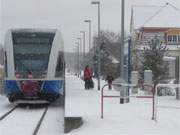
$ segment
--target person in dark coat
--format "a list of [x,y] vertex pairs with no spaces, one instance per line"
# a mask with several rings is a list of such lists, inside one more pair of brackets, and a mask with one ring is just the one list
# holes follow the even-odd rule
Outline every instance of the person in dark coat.
[[112,88],[112,82],[114,79],[112,75],[108,74],[106,78],[107,83],[108,81],[109,90],[113,89]]
[[90,89],[91,88],[90,85],[92,78],[92,72],[88,65],[87,64],[84,70],[84,77],[85,85],[85,89]]

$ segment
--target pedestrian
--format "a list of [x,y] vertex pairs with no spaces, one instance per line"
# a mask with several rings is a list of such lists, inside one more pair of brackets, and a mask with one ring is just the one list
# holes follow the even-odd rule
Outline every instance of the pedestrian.
[[109,90],[113,89],[112,88],[112,82],[114,79],[112,75],[110,74],[108,74],[106,78],[107,83],[108,81]]
[[84,77],[85,85],[85,89],[89,89],[92,87],[90,86],[92,79],[92,72],[89,66],[87,64],[84,70]]

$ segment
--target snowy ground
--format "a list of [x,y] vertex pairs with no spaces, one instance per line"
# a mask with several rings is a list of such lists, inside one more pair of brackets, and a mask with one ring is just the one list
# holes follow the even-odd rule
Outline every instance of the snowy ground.
[[64,109],[62,108],[60,108],[56,106],[52,107],[54,106],[50,107],[48,112],[47,113],[45,118],[38,133],[38,135],[62,135],[64,131]]
[[[95,79],[95,88],[92,90],[84,90],[84,82],[80,79],[72,75],[66,75],[66,90],[65,115],[63,108],[51,106],[47,114],[44,121],[38,134],[43,135],[54,135],[63,134],[63,116],[83,116],[84,124],[78,129],[74,130],[67,134],[68,135],[128,135],[180,135],[180,109],[168,109],[158,108],[158,122],[151,120],[152,116],[152,103],[151,99],[130,99],[130,103],[124,104],[119,104],[119,99],[105,99],[104,112],[104,119],[100,119],[100,91],[97,90],[97,85]],[[43,108],[37,109],[32,109],[20,108],[11,115],[2,121],[0,121],[0,135],[30,135],[41,115],[43,111]],[[159,105],[166,105],[171,106],[180,107],[180,101],[176,100],[175,101],[175,97],[158,97]],[[0,96],[0,116],[7,111],[13,107],[4,96]],[[111,91],[115,94],[119,95],[119,92]],[[101,86],[106,82],[102,81]],[[110,94],[110,91],[104,92]]]
[[[152,116],[152,99],[137,99],[131,98],[130,103],[124,104],[119,104],[119,99],[105,99],[104,114],[104,119],[100,119],[100,91],[97,91],[97,86],[92,90],[84,90],[84,85],[83,81],[76,77],[71,75],[67,75],[66,78],[67,80],[66,95],[65,116],[82,116],[84,121],[83,126],[78,129],[72,131],[67,135],[120,135],[118,134],[127,135],[180,135],[180,109],[166,109],[158,108],[158,122],[151,120]],[[175,100],[175,97],[158,97],[159,105],[180,106],[180,101]],[[106,83],[103,80],[101,83],[102,84]]]
[[[32,135],[33,131],[35,128],[44,110],[44,108],[17,108],[14,112],[1,121],[0,122],[0,135]],[[56,135],[63,134],[64,130],[64,109],[58,106],[50,106],[43,122],[38,133],[38,135]],[[0,116],[1,116],[6,112],[11,109],[14,105],[9,103],[6,97],[4,96],[0,96]]]

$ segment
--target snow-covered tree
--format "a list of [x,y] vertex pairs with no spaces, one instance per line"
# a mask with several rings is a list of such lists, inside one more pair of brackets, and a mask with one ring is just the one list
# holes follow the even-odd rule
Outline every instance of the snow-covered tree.
[[143,72],[145,70],[152,70],[153,76],[153,80],[155,86],[159,81],[163,79],[167,73],[168,69],[167,64],[165,64],[164,60],[163,62],[163,57],[166,55],[167,51],[166,45],[162,45],[162,43],[157,37],[156,35],[153,39],[149,42],[147,47],[145,47],[141,55],[140,55],[142,59],[141,64],[142,62],[142,67],[141,71]]

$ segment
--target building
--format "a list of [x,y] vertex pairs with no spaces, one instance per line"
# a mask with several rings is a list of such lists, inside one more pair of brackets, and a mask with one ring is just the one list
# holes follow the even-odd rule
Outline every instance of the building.
[[170,66],[169,67],[169,78],[175,78],[175,64],[176,58],[180,56],[180,9],[179,9],[172,5],[168,3],[167,3],[163,6],[156,6],[151,5],[149,6],[141,5],[137,5],[132,7],[131,18],[130,30],[132,39],[133,39],[133,48],[132,46],[133,54],[133,68],[137,71],[140,67],[140,59],[139,55],[145,46],[146,48],[147,46],[149,41],[155,37],[156,35],[158,39],[160,39],[163,45],[167,45],[168,51],[167,55],[168,56],[164,57],[164,61],[168,62]]

